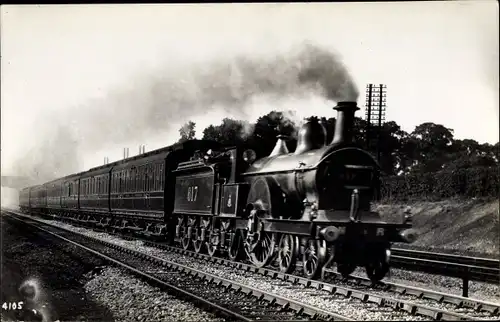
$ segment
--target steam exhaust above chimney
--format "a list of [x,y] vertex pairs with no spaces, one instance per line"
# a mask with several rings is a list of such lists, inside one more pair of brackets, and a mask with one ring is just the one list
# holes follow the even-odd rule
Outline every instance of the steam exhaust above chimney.
[[337,117],[336,119],[334,136],[331,144],[351,143],[353,138],[354,124],[354,120],[355,112],[359,109],[356,102],[338,102],[337,106],[333,109],[337,110]]

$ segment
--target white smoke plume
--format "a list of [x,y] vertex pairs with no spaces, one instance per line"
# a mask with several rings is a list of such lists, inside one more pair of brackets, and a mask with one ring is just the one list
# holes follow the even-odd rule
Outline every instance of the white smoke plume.
[[[79,109],[59,115],[56,122],[47,120],[56,131],[49,131],[38,138],[37,147],[19,158],[18,167],[25,175],[47,179],[65,175],[78,171],[79,155],[101,149],[112,143],[117,144],[133,139],[145,139],[150,135],[166,132],[190,119],[194,121],[208,111],[216,109],[221,111],[225,116],[242,119],[247,115],[247,108],[256,96],[265,96],[272,100],[294,97],[320,96],[333,101],[357,100],[358,91],[347,70],[334,53],[317,46],[306,44],[295,48],[284,54],[276,54],[265,57],[237,56],[230,60],[224,59],[210,61],[206,63],[174,67],[170,66],[152,75],[141,75],[126,81],[126,85],[108,94],[105,98],[91,102]],[[249,125],[244,131],[252,130]]]

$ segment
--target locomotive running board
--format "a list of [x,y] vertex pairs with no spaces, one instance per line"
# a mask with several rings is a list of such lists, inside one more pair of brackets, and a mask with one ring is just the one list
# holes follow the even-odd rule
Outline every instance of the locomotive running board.
[[388,235],[393,235],[399,230],[411,228],[412,224],[388,223],[365,223],[361,222],[357,223],[348,222],[322,221],[315,221],[311,222],[295,220],[275,219],[265,219],[263,221],[264,231],[274,232],[316,237],[318,233],[318,227],[324,228],[330,226],[335,226],[339,228],[344,227],[352,227],[357,229],[355,230],[365,230],[373,231],[382,228],[388,232]]

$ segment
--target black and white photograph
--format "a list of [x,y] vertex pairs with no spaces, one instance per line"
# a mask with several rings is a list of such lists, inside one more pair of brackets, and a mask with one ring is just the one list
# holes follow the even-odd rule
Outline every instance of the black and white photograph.
[[500,320],[499,3],[493,0],[444,1],[229,3],[84,4],[8,5],[0,6],[1,114],[1,321],[117,321],[401,321]]

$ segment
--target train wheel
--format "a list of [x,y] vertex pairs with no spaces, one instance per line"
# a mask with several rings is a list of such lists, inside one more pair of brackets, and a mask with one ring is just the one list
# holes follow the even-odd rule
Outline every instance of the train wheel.
[[278,259],[280,271],[284,273],[289,273],[294,271],[296,266],[296,262],[298,255],[298,237],[288,234],[283,234],[280,240],[278,250]]
[[376,261],[378,262],[373,262],[369,264],[365,267],[368,278],[373,282],[378,282],[383,279],[389,270],[389,265],[384,261]]
[[231,260],[235,261],[239,259],[240,259],[242,252],[241,250],[242,246],[242,238],[240,230],[236,230],[234,233],[234,237],[232,239],[229,244],[228,251],[228,256]]
[[347,278],[353,273],[356,268],[356,265],[349,263],[338,263],[337,268],[337,272],[340,273],[343,278]]
[[368,278],[374,283],[378,282],[383,279],[389,270],[389,262],[390,250],[384,250],[382,254],[378,256],[368,263],[365,267]]
[[199,233],[200,229],[199,227],[196,231],[195,238],[193,241],[193,243],[194,249],[196,253],[201,253],[203,250],[203,246],[205,245],[205,241],[201,239],[201,234]]
[[211,233],[211,235],[210,240],[206,243],[207,247],[208,254],[212,257],[213,257],[217,256],[219,252],[220,234],[218,230],[216,230]]
[[276,233],[270,233],[263,231],[259,233],[254,234],[250,232],[247,237],[246,245],[247,253],[249,256],[251,261],[255,266],[259,267],[263,267],[271,262],[275,254],[276,237]]
[[203,247],[205,243],[204,241],[198,240],[194,240],[193,243],[194,249],[196,253],[201,253],[203,251]]
[[312,279],[317,278],[320,273],[325,262],[327,250],[326,246],[326,242],[323,240],[316,240],[310,239],[307,243],[302,256],[304,275],[308,278]]
[[182,246],[184,250],[188,250],[190,248],[191,242],[192,241],[190,237],[186,234],[182,236],[181,240]]

